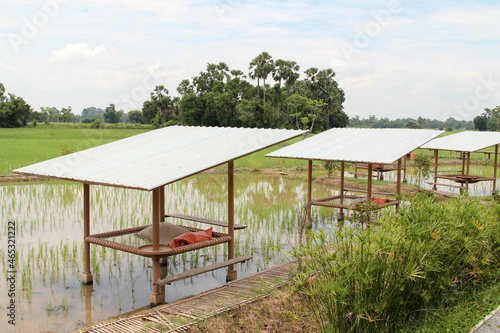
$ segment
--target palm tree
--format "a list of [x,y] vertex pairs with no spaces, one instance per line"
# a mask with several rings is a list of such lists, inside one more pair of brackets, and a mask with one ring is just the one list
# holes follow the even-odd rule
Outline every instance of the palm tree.
[[249,69],[254,69],[254,71],[250,73],[250,78],[257,78],[258,82],[258,98],[259,96],[259,78],[263,79],[264,94],[263,100],[264,108],[266,103],[266,87],[265,82],[269,74],[271,74],[274,70],[274,63],[271,55],[267,52],[263,52],[251,61]]
[[162,85],[157,85],[151,95],[151,99],[155,104],[158,108],[160,113],[160,124],[163,124],[163,116],[165,115],[172,110],[171,107],[171,99],[168,95],[168,90]]

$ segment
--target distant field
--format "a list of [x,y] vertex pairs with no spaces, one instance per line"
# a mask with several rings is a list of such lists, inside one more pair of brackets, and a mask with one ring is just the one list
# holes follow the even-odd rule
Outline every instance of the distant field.
[[[11,174],[14,169],[49,159],[60,156],[65,152],[78,151],[111,142],[151,130],[147,128],[118,128],[92,129],[86,124],[54,124],[39,124],[35,127],[29,127],[10,129],[0,128],[0,174]],[[248,167],[258,169],[265,167],[278,167],[300,165],[306,165],[307,162],[287,159],[266,158],[264,155],[283,146],[301,140],[295,139],[288,142],[239,159],[235,163],[235,167]]]
[[[0,174],[11,174],[12,170],[17,168],[60,156],[65,152],[77,151],[107,143],[152,130],[148,125],[109,125],[104,129],[91,129],[88,124],[63,124],[51,123],[49,124],[39,124],[35,127],[30,127],[11,129],[0,128]],[[244,157],[235,161],[235,168],[247,167],[257,171],[261,168],[276,167],[306,166],[308,161],[289,159],[266,158],[265,154],[301,140],[301,138],[297,138],[278,145]],[[440,157],[454,157],[454,152],[440,152]],[[483,159],[483,154],[472,154],[470,158],[478,160]],[[416,150],[420,153],[428,155],[428,150]],[[443,136],[457,133],[457,131],[443,133]],[[322,162],[314,162],[317,164]]]
[[78,151],[114,141],[148,131],[148,129],[91,129],[84,125],[80,128],[72,124],[68,125],[64,124],[39,124],[35,127],[13,128],[15,129],[5,128],[0,129],[0,174],[11,174],[12,170],[17,168],[63,155],[63,150],[68,151]]

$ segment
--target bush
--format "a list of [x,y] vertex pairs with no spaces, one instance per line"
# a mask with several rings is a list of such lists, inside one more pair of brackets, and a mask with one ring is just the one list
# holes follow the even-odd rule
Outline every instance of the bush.
[[447,126],[446,131],[450,132],[454,130],[453,129],[452,127],[448,127]]
[[101,120],[97,119],[92,122],[91,127],[92,128],[96,129],[103,128],[103,124]]
[[500,206],[493,202],[485,203],[470,197],[461,197],[439,202],[432,198],[417,195],[410,205],[401,209],[399,214],[383,216],[379,221],[380,226],[362,230],[351,228],[343,228],[330,238],[333,243],[329,248],[324,245],[329,240],[325,232],[314,234],[310,243],[295,251],[296,256],[311,258],[302,262],[302,269],[294,276],[301,290],[306,296],[318,323],[324,332],[393,332],[409,325],[416,325],[428,309],[434,309],[464,288],[498,279],[500,259]]

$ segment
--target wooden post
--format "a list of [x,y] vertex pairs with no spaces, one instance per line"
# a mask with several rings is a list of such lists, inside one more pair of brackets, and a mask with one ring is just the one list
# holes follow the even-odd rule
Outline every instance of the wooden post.
[[[467,152],[467,159],[466,172],[466,176],[470,176],[469,175],[470,169],[470,152]],[[467,177],[465,183],[465,188],[468,193],[469,187],[469,181],[468,177]],[[465,157],[464,155],[464,159],[465,161]]]
[[358,166],[357,168],[358,164],[357,163],[353,164],[355,165],[355,169],[354,178],[358,178]]
[[372,168],[373,164],[372,163],[368,163],[368,172],[367,189],[367,195],[368,203],[371,203],[372,199],[371,200],[372,190]]
[[460,153],[462,157],[462,175],[466,174],[465,173],[465,157],[463,153],[464,152],[460,152]]
[[308,160],[308,175],[307,194],[306,215],[306,227],[312,227],[311,207],[312,195],[312,160]]
[[[228,260],[233,259],[235,254],[234,251],[234,161],[229,161],[227,170],[228,174],[228,233],[232,238],[228,245]],[[237,272],[234,268],[234,265],[229,265],[227,274],[226,281],[231,281],[237,279]]]
[[[160,243],[159,240],[160,207],[161,187],[153,189],[152,198],[152,222],[153,230],[152,239],[153,251],[158,251],[160,247],[159,246]],[[157,256],[153,256],[152,261],[153,267],[153,290],[150,296],[150,305],[153,307],[158,305],[164,302],[164,296],[160,291],[160,287],[154,283],[158,281],[160,277],[160,258]]]
[[436,186],[438,171],[438,149],[434,150],[434,179],[433,190],[437,190],[437,184]]
[[93,278],[91,270],[90,259],[90,243],[85,240],[86,237],[90,236],[90,185],[85,182],[84,187],[84,270],[82,274],[82,284],[89,285],[93,283]]
[[159,209],[159,221],[162,222],[164,221],[165,217],[165,186],[161,186],[159,189],[160,198]]
[[497,168],[497,163],[498,147],[498,143],[495,147],[495,153],[494,166],[493,179],[494,177],[493,184],[492,195],[495,195],[496,193],[496,186]]
[[86,323],[87,327],[93,323],[92,318],[92,299],[93,285],[83,285],[82,288],[82,293],[85,299],[85,305]]
[[407,157],[408,155],[411,156],[411,153],[406,155],[405,154],[404,161],[404,165],[403,178],[403,182],[405,183],[407,182],[406,175],[407,159]]
[[[340,204],[342,204],[344,203],[343,199],[344,191],[344,178],[345,166],[345,162],[343,161],[341,162],[340,173]],[[343,208],[339,208],[338,219],[338,220],[342,220],[344,219],[344,215]]]
[[[399,159],[398,158],[397,169],[398,167],[397,174],[396,194],[398,195],[398,200],[400,199],[399,197],[401,194],[401,176],[402,162],[402,158],[405,158],[403,157]],[[399,204],[396,205],[396,210],[399,210]]]

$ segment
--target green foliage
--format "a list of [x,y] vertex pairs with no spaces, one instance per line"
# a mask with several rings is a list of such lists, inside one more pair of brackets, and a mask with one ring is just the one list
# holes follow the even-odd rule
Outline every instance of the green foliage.
[[422,128],[420,124],[417,122],[413,120],[409,120],[405,125],[405,128],[414,129],[420,129]]
[[22,98],[9,93],[8,97],[4,96],[5,88],[0,82],[0,127],[5,127],[9,128],[22,127],[26,126],[26,125],[31,118],[32,110],[31,106],[26,103]]
[[103,124],[101,120],[99,119],[94,120],[91,124],[91,128],[96,129],[98,129],[103,127]]
[[307,297],[310,308],[324,332],[394,332],[410,326],[415,331],[428,311],[446,306],[466,288],[473,288],[480,284],[494,283],[499,276],[498,269],[500,262],[500,206],[494,202],[484,203],[475,198],[461,197],[439,202],[433,198],[418,196],[397,214],[389,214],[378,220],[378,226],[363,230],[345,227],[329,237],[324,231],[311,236],[311,242],[295,251],[295,255],[311,259],[304,261],[303,270],[296,273],[295,278],[301,292]]
[[133,123],[145,124],[145,120],[142,112],[137,110],[133,110],[128,113],[128,117],[130,122]]
[[323,161],[323,167],[327,170],[328,174],[328,178],[330,178],[332,176],[332,172],[338,170],[340,170],[340,164],[339,162],[331,161]]
[[104,122],[109,123],[118,123],[122,121],[123,113],[123,111],[117,111],[114,104],[110,104],[106,109],[104,115],[103,113]]
[[475,129],[481,131],[486,131],[487,130],[487,126],[488,120],[486,116],[482,115],[475,117],[473,121]]
[[417,186],[420,188],[422,178],[425,179],[429,177],[431,173],[430,169],[431,165],[431,159],[429,156],[422,154],[416,154],[412,164],[413,167],[417,177]]
[[68,144],[66,144],[62,146],[61,151],[61,156],[73,153],[75,152],[75,148],[72,146]]

